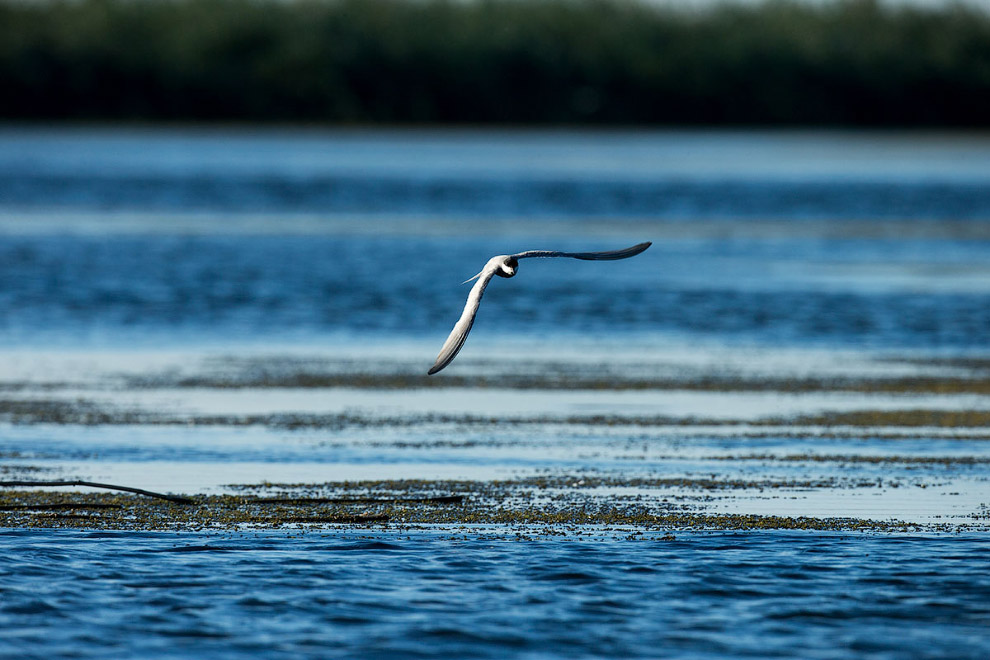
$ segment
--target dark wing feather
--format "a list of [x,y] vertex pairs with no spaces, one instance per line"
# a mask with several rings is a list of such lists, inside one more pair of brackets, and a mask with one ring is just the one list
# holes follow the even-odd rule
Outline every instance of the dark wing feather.
[[585,260],[616,260],[628,258],[639,254],[647,249],[653,242],[644,242],[628,248],[618,250],[599,252],[581,252],[573,253],[557,251],[536,250],[528,251],[512,255],[511,256],[516,259],[540,257],[567,257]]

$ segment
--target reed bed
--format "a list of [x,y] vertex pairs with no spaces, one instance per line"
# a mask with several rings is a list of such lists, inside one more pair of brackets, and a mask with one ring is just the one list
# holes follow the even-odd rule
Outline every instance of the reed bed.
[[0,4],[0,77],[5,89],[0,118],[8,120],[193,121],[486,124],[876,125],[974,127],[990,125],[990,14],[970,4],[942,8],[892,7],[871,0],[813,3],[771,1],[753,6],[721,4],[694,11],[623,0],[97,0],[25,2],[2,0]]

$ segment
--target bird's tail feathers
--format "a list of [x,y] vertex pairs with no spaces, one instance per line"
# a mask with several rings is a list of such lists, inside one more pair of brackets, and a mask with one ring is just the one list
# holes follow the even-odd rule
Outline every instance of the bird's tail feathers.
[[466,284],[475,280],[479,278],[484,272],[483,270],[476,275],[462,282],[462,284]]

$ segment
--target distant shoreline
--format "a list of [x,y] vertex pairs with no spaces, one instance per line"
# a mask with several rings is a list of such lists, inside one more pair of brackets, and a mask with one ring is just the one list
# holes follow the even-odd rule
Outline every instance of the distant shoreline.
[[145,2],[83,0],[71,3],[21,3],[0,0],[0,77],[6,86],[0,121],[269,124],[324,126],[703,127],[871,127],[981,129],[990,128],[990,13],[965,3],[932,8],[914,3],[842,2],[780,2],[678,7],[663,3],[498,0],[474,3],[396,0],[351,0],[316,2],[261,0]]

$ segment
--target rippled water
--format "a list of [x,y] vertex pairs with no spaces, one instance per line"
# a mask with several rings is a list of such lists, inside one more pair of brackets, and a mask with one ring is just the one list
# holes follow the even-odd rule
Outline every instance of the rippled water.
[[[877,532],[726,531],[715,525],[380,524],[144,532],[111,530],[98,519],[0,510],[23,524],[0,530],[0,657],[754,657],[985,658],[990,614],[987,563],[990,490],[987,375],[990,353],[990,143],[985,136],[853,133],[254,131],[4,128],[0,141],[0,478],[98,480],[190,494],[223,494],[306,483],[334,492],[357,480],[417,480],[450,488],[517,480],[525,488],[496,506],[523,506],[538,479],[555,479],[533,502],[590,511],[614,504],[714,520],[721,515],[837,520],[840,531],[869,520]],[[514,279],[493,282],[462,355],[438,377],[424,376],[464,302],[466,280],[493,254],[528,249],[608,249],[654,240],[642,256],[612,264],[532,259]]]
[[0,532],[0,567],[3,577],[0,642],[3,657],[202,657],[451,657],[784,657],[983,658],[990,652],[986,629],[990,616],[990,576],[972,567],[985,564],[989,541],[983,537],[875,537],[773,533],[727,534],[678,534],[675,540],[616,541],[611,535],[567,541],[485,538],[433,533],[208,535],[64,532],[57,539],[37,530]]
[[474,274],[490,254],[542,247],[582,250],[655,240],[643,256],[618,264],[526,262],[525,276],[491,287],[475,332],[480,336],[632,334],[768,343],[930,348],[985,348],[990,318],[986,283],[990,277],[990,143],[981,138],[852,134],[558,133],[284,133],[6,129],[0,133],[0,282],[0,334],[9,343],[199,343],[212,340],[319,342],[329,337],[442,338],[466,295],[457,283]]
[[[534,244],[564,249],[632,244],[632,237],[529,239],[434,237],[228,237],[13,236],[0,241],[0,307],[14,311],[0,316],[0,330],[9,342],[116,342],[177,337],[203,341],[224,337],[248,341],[261,337],[281,343],[338,334],[364,340],[366,335],[443,338],[457,316],[467,289],[457,284],[477,271],[493,250],[518,251]],[[490,287],[469,351],[477,337],[507,334],[525,336],[546,332],[581,336],[662,334],[754,342],[925,348],[983,348],[990,319],[985,283],[990,276],[988,242],[915,240],[787,239],[751,244],[746,240],[659,240],[643,257],[619,264],[543,262],[523,263],[523,276]],[[645,228],[639,237],[656,238]]]
[[6,131],[0,132],[0,199],[13,208],[251,212],[397,214],[401,215],[550,218],[568,217],[729,218],[863,218],[986,219],[990,211],[986,186],[990,164],[985,137],[824,133],[476,132],[330,132],[58,131]]

